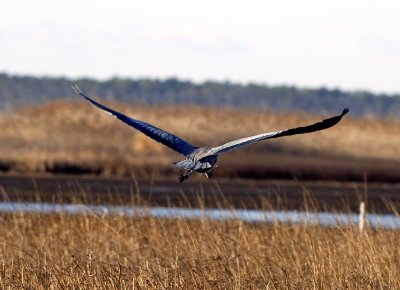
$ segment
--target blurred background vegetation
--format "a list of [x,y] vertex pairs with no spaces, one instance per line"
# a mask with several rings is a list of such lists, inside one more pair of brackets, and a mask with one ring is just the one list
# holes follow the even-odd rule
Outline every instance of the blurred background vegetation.
[[300,89],[292,87],[270,87],[265,85],[206,82],[199,84],[174,79],[158,80],[143,80],[113,79],[103,82],[87,79],[72,80],[61,78],[46,78],[14,76],[3,74],[0,78],[0,129],[0,172],[21,173],[57,173],[94,174],[110,176],[129,176],[134,173],[137,177],[162,176],[176,176],[178,172],[170,163],[182,159],[176,153],[92,107],[73,93],[70,85],[77,83],[91,96],[98,97],[109,106],[128,115],[155,125],[173,133],[199,146],[215,146],[242,137],[314,123],[326,117],[340,113],[348,105],[352,111],[337,127],[322,132],[259,143],[233,152],[227,156],[221,156],[216,176],[228,178],[326,180],[363,181],[366,174],[369,181],[397,182],[400,177],[400,117],[400,96],[379,96],[368,93],[321,89]]
[[71,87],[74,83],[79,85],[90,95],[102,98],[124,102],[133,102],[153,105],[157,104],[184,105],[192,104],[201,106],[247,108],[253,107],[267,111],[303,111],[320,114],[333,113],[335,114],[344,107],[350,107],[352,116],[365,117],[378,117],[387,119],[400,118],[400,95],[375,94],[367,91],[343,91],[339,89],[315,88],[301,88],[290,86],[271,86],[253,83],[243,85],[238,83],[209,81],[202,83],[197,83],[171,78],[163,80],[151,79],[130,79],[114,78],[102,81],[87,78],[83,79],[75,79],[22,76],[16,76],[3,73],[0,77],[0,111],[9,111],[20,105],[38,104],[53,100],[72,96]]

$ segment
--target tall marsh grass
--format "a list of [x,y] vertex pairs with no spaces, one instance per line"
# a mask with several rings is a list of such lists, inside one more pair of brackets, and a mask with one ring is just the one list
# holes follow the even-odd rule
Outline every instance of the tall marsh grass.
[[[325,228],[319,225],[245,222],[238,220],[217,221],[207,218],[192,220],[181,218],[170,218],[113,216],[88,213],[77,215],[58,213],[53,214],[17,212],[19,213],[0,213],[0,289],[200,289],[398,289],[400,285],[400,236],[398,230],[366,229],[361,233],[356,225]],[[316,209],[316,201],[308,198],[303,206],[311,212]],[[140,204],[140,198],[134,194],[131,205]],[[229,208],[229,202],[222,195],[220,203]],[[202,204],[202,195],[198,195],[199,204]],[[271,209],[266,202],[265,209]],[[76,198],[75,203],[82,202]]]
[[356,227],[324,228],[320,226],[249,223],[238,220],[225,221],[145,218],[127,218],[120,216],[109,217],[89,214],[76,216],[61,214],[18,214],[0,214],[0,288],[5,289],[186,289],[341,289],[398,289],[400,285],[400,256],[398,231],[381,230],[371,231],[361,234]]

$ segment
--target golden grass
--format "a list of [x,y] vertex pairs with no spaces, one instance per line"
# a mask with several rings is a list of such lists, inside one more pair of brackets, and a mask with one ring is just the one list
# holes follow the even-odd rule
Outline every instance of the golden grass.
[[225,221],[143,218],[110,217],[90,215],[70,216],[63,214],[0,214],[0,289],[199,289],[400,289],[400,256],[398,231],[380,230],[360,234],[356,227],[323,228],[319,226],[245,223],[238,220]]
[[[84,171],[116,175],[127,175],[133,167],[142,167],[149,166],[161,168],[166,175],[173,169],[169,167],[169,163],[181,159],[179,155],[80,100],[76,102],[57,101],[40,107],[31,107],[20,109],[12,114],[0,117],[0,127],[2,131],[0,138],[0,161],[4,170],[24,172],[57,172],[57,167],[82,167]],[[282,161],[282,156],[307,155],[324,155],[334,160],[338,157],[344,159],[353,158],[375,160],[400,161],[400,122],[365,119],[353,119],[349,113],[342,122],[333,128],[322,132],[262,142],[230,154],[229,161],[247,163],[251,166],[253,160],[267,162],[269,156],[277,155]],[[240,111],[232,109],[205,108],[192,106],[184,107],[159,106],[161,107],[133,106],[111,103],[112,107],[138,119],[146,121],[176,134],[196,145],[218,145],[226,141],[262,132],[278,130],[313,123],[327,116],[311,116],[304,114],[263,113],[258,111]]]

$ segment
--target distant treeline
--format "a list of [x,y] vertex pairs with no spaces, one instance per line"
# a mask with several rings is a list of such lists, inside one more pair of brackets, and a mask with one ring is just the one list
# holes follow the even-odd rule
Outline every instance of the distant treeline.
[[14,76],[6,74],[0,74],[0,111],[7,111],[21,105],[39,104],[47,101],[64,98],[70,99],[74,96],[71,86],[76,83],[91,96],[131,103],[166,104],[176,104],[180,105],[193,104],[205,106],[222,106],[256,108],[268,111],[304,111],[316,113],[337,113],[344,107],[350,107],[353,116],[378,116],[386,118],[400,118],[400,95],[381,95],[362,91],[356,92],[348,92],[337,89],[328,89],[324,88],[308,89],[289,86],[272,86],[257,84],[248,84],[244,85],[227,82],[206,82],[198,84],[173,78],[164,80],[144,79],[127,79],[115,78],[104,81],[98,81],[91,79],[76,79],[18,76]]

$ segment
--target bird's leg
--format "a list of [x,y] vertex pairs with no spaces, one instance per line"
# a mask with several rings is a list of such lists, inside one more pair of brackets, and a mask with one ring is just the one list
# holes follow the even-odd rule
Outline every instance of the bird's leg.
[[191,170],[188,170],[184,173],[186,174],[180,174],[178,178],[179,182],[181,182],[181,183],[185,180],[189,178],[190,174],[191,174],[195,171]]
[[206,177],[209,179],[211,179],[213,177],[214,169],[213,167],[212,169],[207,172],[205,172]]

